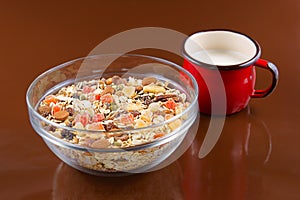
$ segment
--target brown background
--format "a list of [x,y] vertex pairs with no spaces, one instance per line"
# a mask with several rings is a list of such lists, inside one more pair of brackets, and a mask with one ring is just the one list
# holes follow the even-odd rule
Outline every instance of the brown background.
[[[237,0],[159,1],[126,0],[96,1],[34,1],[0,1],[0,65],[1,69],[0,88],[1,93],[0,134],[0,199],[165,199],[264,199],[277,200],[286,199],[293,200],[300,199],[300,156],[299,152],[300,140],[299,129],[300,109],[300,85],[299,81],[300,63],[300,27],[299,23],[300,11],[300,0],[263,0],[241,1]],[[222,135],[212,152],[204,159],[200,160],[197,155],[210,118],[202,116],[197,137],[189,150],[177,161],[165,169],[152,173],[116,179],[93,177],[78,172],[63,164],[50,151],[30,126],[25,101],[25,91],[35,77],[51,67],[69,60],[87,55],[100,42],[113,35],[129,29],[147,26],[163,27],[189,34],[203,29],[220,28],[232,29],[248,34],[259,42],[263,49],[262,57],[272,60],[278,66],[280,73],[280,81],[276,91],[267,99],[252,99],[248,109],[252,113],[247,115],[247,110],[227,118]],[[258,86],[265,86],[268,80],[261,71]],[[160,57],[166,57],[171,60],[176,60],[172,55],[163,53]],[[249,132],[251,136],[247,146],[245,141]],[[272,151],[268,153],[270,144],[272,144]],[[156,52],[148,51],[151,55]]]

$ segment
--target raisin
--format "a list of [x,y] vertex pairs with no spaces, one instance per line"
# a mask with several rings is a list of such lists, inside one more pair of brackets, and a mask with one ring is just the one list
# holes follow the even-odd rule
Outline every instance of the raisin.
[[53,132],[57,129],[53,126],[49,125],[50,126],[46,126],[43,128],[47,131],[49,131]]
[[145,105],[149,106],[152,102],[152,100],[148,99],[147,98],[144,102]]
[[71,96],[75,99],[79,99],[79,95],[76,93],[75,93]]
[[118,127],[113,123],[111,122],[107,124],[104,124],[105,130],[108,131],[112,130],[113,129],[118,129]]
[[69,116],[73,116],[74,112],[74,109],[70,107],[69,107],[67,108],[66,109],[66,110],[69,114]]
[[135,117],[141,114],[139,111],[135,110],[131,111],[130,113]]
[[75,135],[71,132],[67,130],[62,130],[61,135],[62,137],[68,140],[72,140],[73,139]]
[[152,101],[150,96],[142,96],[140,99],[143,103],[144,104],[148,106],[153,102],[154,101]]

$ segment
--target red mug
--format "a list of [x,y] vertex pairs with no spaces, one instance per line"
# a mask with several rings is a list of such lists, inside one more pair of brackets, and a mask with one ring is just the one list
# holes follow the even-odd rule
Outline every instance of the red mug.
[[[231,114],[238,112],[247,106],[251,97],[259,98],[268,96],[276,87],[278,80],[278,71],[276,66],[272,63],[266,60],[260,59],[261,49],[258,43],[245,34],[230,30],[206,30],[194,34],[187,38],[184,44],[183,50],[184,62],[183,67],[192,73],[198,82],[199,90],[199,105],[201,113],[218,115]],[[272,83],[267,89],[261,90],[254,89],[256,77],[255,67],[260,67],[269,70],[272,74]]]

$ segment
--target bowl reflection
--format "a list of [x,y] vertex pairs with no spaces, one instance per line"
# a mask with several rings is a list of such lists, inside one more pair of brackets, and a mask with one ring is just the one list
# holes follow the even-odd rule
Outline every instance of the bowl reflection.
[[53,187],[53,199],[108,199],[112,200],[117,199],[152,199],[183,199],[183,197],[180,185],[182,178],[182,174],[180,166],[177,161],[167,167],[157,171],[145,174],[140,174],[122,177],[101,177],[93,176],[82,173],[80,173],[76,170],[63,163],[60,163],[57,168],[54,178]]

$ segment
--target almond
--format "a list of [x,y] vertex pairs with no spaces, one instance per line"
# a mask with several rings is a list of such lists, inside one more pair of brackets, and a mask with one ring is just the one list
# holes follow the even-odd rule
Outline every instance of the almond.
[[145,77],[142,81],[142,85],[144,86],[148,85],[152,83],[156,83],[157,81],[157,79],[153,77]]

